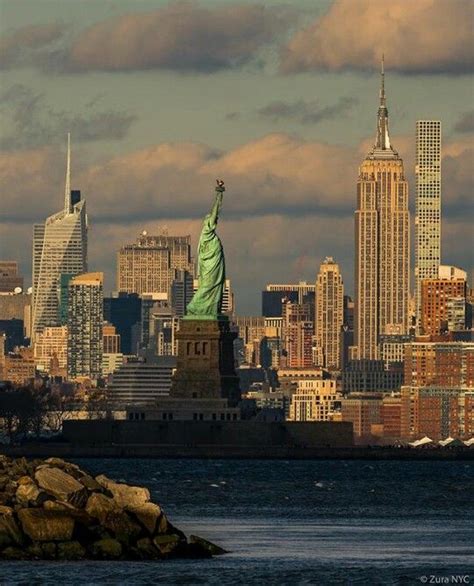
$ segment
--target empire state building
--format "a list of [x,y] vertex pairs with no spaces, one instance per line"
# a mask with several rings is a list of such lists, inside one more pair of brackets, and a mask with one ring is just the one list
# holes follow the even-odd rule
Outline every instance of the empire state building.
[[393,148],[390,141],[384,79],[384,65],[382,59],[380,98],[377,120],[377,132],[375,144],[360,166],[357,187],[357,209],[355,213],[355,344],[358,359],[379,359],[379,335],[384,334],[406,334],[408,329],[409,277],[409,232],[408,187],[404,172],[403,162],[397,151]]

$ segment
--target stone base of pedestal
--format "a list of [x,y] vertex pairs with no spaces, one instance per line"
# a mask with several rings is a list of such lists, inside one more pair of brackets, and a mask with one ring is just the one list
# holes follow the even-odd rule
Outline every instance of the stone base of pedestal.
[[234,359],[233,342],[236,337],[236,333],[230,330],[229,320],[224,318],[204,320],[205,319],[181,319],[180,329],[177,335],[178,343],[178,349],[177,368],[173,378],[170,397],[186,399],[224,398],[228,400],[229,406],[235,406],[240,399],[239,381],[235,370]]

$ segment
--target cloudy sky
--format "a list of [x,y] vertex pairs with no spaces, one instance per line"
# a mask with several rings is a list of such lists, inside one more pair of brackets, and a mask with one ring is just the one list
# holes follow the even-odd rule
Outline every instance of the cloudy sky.
[[150,232],[191,233],[196,243],[202,217],[212,202],[214,178],[222,175],[227,186],[220,230],[240,314],[259,312],[261,290],[268,281],[314,280],[320,261],[331,254],[341,265],[348,293],[353,290],[353,224],[358,166],[374,140],[378,93],[380,56],[385,52],[386,78],[392,142],[403,158],[410,183],[411,210],[414,206],[414,131],[417,118],[441,119],[443,124],[443,262],[473,270],[472,203],[474,104],[472,69],[474,1],[468,0],[296,0],[284,3],[218,0],[174,2],[152,0],[0,0],[0,258],[19,259],[24,274],[30,280],[32,226],[60,208],[64,183],[66,133],[71,130],[73,145],[73,188],[81,189],[87,200],[90,225],[89,268],[106,272],[106,290],[115,288],[115,253],[122,244],[130,242],[145,228]]

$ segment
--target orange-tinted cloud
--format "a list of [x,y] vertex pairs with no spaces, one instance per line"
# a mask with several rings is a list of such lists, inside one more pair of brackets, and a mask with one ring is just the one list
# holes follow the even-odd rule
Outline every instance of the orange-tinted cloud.
[[[202,217],[211,204],[215,177],[223,175],[227,186],[222,217],[219,228],[226,250],[229,274],[235,282],[244,311],[258,307],[258,291],[268,280],[314,279],[319,262],[327,255],[333,255],[341,264],[349,291],[353,276],[353,215],[356,199],[357,168],[372,143],[372,138],[353,148],[308,141],[283,134],[272,134],[223,153],[201,144],[187,143],[167,143],[89,164],[81,163],[80,153],[74,156],[72,187],[81,189],[87,201],[90,224],[90,268],[107,271],[107,289],[113,289],[116,250],[123,244],[134,240],[141,230],[146,229],[152,234],[167,225],[169,233],[190,233],[196,245]],[[62,204],[64,179],[64,154],[54,149],[40,149],[31,151],[0,152],[0,216],[5,223],[0,226],[0,257],[19,258],[26,273],[30,269],[32,224],[57,211]],[[470,205],[472,189],[472,157],[468,137],[443,144],[443,261],[448,264],[458,264],[470,270],[472,264],[471,241]],[[413,137],[395,135],[393,143],[404,159],[407,174],[412,177],[413,161]],[[410,180],[410,197],[412,209],[414,202],[414,182]]]
[[282,53],[281,68],[285,73],[315,70],[335,71],[344,69],[371,70],[379,66],[383,52],[390,69],[404,73],[465,73],[472,70],[474,51],[472,24],[474,17],[474,3],[470,0],[393,0],[387,1],[361,0],[335,0],[326,14],[304,29],[297,32],[289,42]]

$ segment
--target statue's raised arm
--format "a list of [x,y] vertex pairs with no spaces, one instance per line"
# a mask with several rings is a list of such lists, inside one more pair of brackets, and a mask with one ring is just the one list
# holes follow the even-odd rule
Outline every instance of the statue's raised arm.
[[198,246],[198,288],[193,298],[187,307],[186,316],[195,319],[216,319],[221,314],[223,293],[225,282],[225,260],[222,244],[216,233],[216,229],[225,189],[224,182],[217,178],[215,192],[215,200],[211,210],[204,220]]

